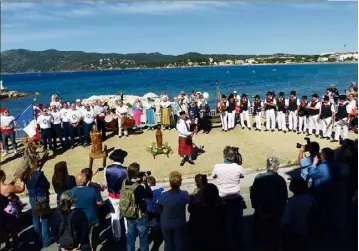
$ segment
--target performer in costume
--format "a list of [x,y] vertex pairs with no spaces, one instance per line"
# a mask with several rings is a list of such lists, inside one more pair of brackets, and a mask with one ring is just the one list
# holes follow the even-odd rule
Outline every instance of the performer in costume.
[[136,99],[135,103],[134,103],[132,108],[133,118],[135,119],[136,123],[136,127],[137,129],[141,129],[141,116],[143,112],[143,107],[142,102],[138,99]]
[[342,129],[343,129],[342,140],[344,140],[348,138],[348,129],[350,118],[350,114],[352,110],[352,106],[348,103],[346,95],[340,95],[339,97],[339,101],[338,110],[336,114],[335,115],[336,126],[335,127],[335,136],[333,141],[331,142],[338,142],[339,140],[340,134]]
[[8,139],[10,139],[14,151],[13,155],[15,156],[17,153],[17,147],[15,137],[15,130],[16,124],[15,117],[9,115],[9,112],[7,108],[2,108],[1,111],[0,123],[1,129],[1,134],[3,145],[3,153],[2,155],[3,157],[8,154]]
[[236,124],[239,120],[240,122],[240,100],[241,100],[239,95],[238,95],[237,91],[234,91],[233,93],[235,101],[235,122]]
[[264,131],[269,131],[270,129],[273,133],[274,132],[276,125],[275,113],[276,105],[276,101],[274,98],[274,92],[269,91],[267,94],[267,97],[264,103],[266,116],[266,130]]
[[326,138],[329,140],[331,139],[332,131],[332,125],[334,121],[335,113],[335,109],[333,104],[329,102],[331,101],[330,100],[329,96],[325,96],[324,98],[324,102],[322,103],[321,108],[319,114],[319,118],[321,123],[322,137],[322,138]]
[[217,106],[218,110],[219,114],[220,112],[220,116],[222,127],[222,131],[223,131],[227,132],[228,128],[227,116],[228,112],[227,111],[227,107],[226,96],[222,94],[221,99]]
[[155,115],[155,105],[152,98],[148,98],[148,102],[145,107],[146,119],[146,125],[148,126],[148,130],[153,130],[153,128],[157,125]]
[[118,107],[117,107],[115,112],[118,118],[118,137],[121,138],[123,134],[122,135],[122,130],[124,130],[124,134],[127,138],[128,136],[128,128],[123,126],[124,120],[128,115],[128,108],[124,105],[122,100],[121,99],[118,103]]
[[228,130],[230,130],[234,129],[235,125],[235,108],[236,104],[235,102],[234,95],[232,94],[230,94],[226,103],[227,110],[228,124]]
[[173,117],[173,121],[172,124],[174,128],[175,128],[179,119],[179,113],[181,110],[181,109],[178,102],[178,97],[174,97],[174,102],[171,103],[172,113]]
[[240,119],[242,128],[243,130],[246,126],[245,127],[245,122],[247,123],[247,127],[250,131],[251,129],[251,124],[249,116],[249,112],[250,104],[249,99],[248,101],[247,96],[246,94],[242,94],[240,104]]
[[183,111],[181,111],[180,114],[180,118],[176,126],[179,138],[178,154],[182,157],[182,162],[181,160],[180,166],[184,165],[186,161],[191,164],[193,165],[194,163],[192,159],[193,145],[192,141],[192,137],[194,133],[194,131],[191,132],[190,129],[191,122],[188,118],[187,114]]
[[289,127],[289,131],[297,132],[297,111],[300,104],[300,100],[296,98],[296,93],[295,91],[291,91],[290,94],[290,98],[287,100],[286,105],[288,112]]
[[198,123],[200,112],[199,107],[198,109],[197,102],[194,100],[191,101],[188,111],[189,117],[189,118],[191,121],[191,125],[194,129],[194,131],[198,132]]
[[253,115],[255,118],[256,127],[256,131],[261,131],[261,115],[263,104],[263,102],[261,100],[259,95],[256,95],[253,104]]
[[308,96],[302,96],[302,98],[299,106],[297,110],[297,112],[299,120],[298,130],[298,134],[305,133],[306,133],[307,129],[307,120],[309,115],[309,111],[307,107],[308,106],[307,97]]
[[277,108],[277,115],[278,131],[283,131],[284,133],[288,132],[286,130],[286,106],[283,92],[281,92],[280,91],[279,96],[276,102]]
[[107,112],[106,108],[103,106],[100,100],[97,100],[94,104],[94,109],[96,117],[97,130],[102,133],[102,141],[105,141],[106,139],[106,125],[104,120]]
[[91,108],[89,104],[86,104],[82,113],[81,114],[82,119],[83,123],[84,131],[84,137],[85,145],[90,145],[91,143],[90,138],[90,134],[92,131],[94,123],[95,125],[95,120],[96,116],[94,110],[92,109]]
[[64,148],[63,138],[62,137],[61,116],[61,112],[56,109],[58,108],[55,105],[53,106],[52,107],[51,115],[53,118],[52,134],[53,142],[54,151],[57,147],[57,137],[59,140],[62,148]]
[[171,129],[171,102],[169,101],[167,96],[164,96],[162,102],[160,102],[161,110],[161,124],[164,129]]
[[199,107],[200,112],[199,125],[199,129],[203,129],[203,133],[208,134],[210,130],[210,123],[209,119],[210,113],[210,108],[206,100],[202,97],[200,103],[201,101],[201,103]]
[[308,103],[309,117],[309,127],[308,136],[312,135],[313,131],[314,128],[315,130],[315,134],[318,138],[319,134],[319,127],[318,118],[321,105],[319,101],[318,100],[318,94],[314,93],[312,96],[312,101],[309,105]]
[[82,145],[83,145],[83,141],[81,133],[80,135],[80,130],[79,125],[81,121],[81,113],[80,111],[76,109],[76,105],[75,104],[71,104],[71,107],[69,111],[68,110],[68,115],[70,126],[70,134],[71,144],[71,148],[74,149],[75,145],[75,136],[78,135],[79,139],[79,144]]
[[53,117],[48,113],[48,109],[46,108],[45,107],[42,111],[42,112],[38,118],[37,119],[37,123],[40,127],[40,129],[41,137],[45,152],[49,147],[50,150],[54,149],[52,147],[51,138],[52,140],[52,132],[51,125],[53,122]]
[[180,105],[181,111],[185,111],[187,113],[188,111],[189,99],[185,93],[184,91],[181,91],[179,96],[178,97],[179,107]]

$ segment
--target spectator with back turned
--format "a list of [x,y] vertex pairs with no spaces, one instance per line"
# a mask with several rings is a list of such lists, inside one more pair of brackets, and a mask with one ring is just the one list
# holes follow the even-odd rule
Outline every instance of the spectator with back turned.
[[56,163],[54,167],[54,173],[52,179],[52,184],[55,191],[57,195],[57,201],[59,201],[62,193],[65,191],[69,190],[76,186],[76,182],[74,176],[68,174],[67,162],[63,161],[59,161],[61,162]]

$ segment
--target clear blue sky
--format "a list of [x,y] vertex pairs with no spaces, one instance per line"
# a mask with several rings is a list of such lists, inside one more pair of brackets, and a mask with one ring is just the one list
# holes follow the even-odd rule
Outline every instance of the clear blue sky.
[[160,52],[166,54],[180,54],[188,52],[246,54],[269,54],[280,52],[310,54],[339,51],[358,51],[358,2],[315,2],[309,3],[299,2],[295,3],[285,2],[268,3],[252,2],[197,2],[173,1],[171,2],[80,2],[75,3],[59,2],[38,3],[32,2],[2,2],[1,19],[1,50],[22,48],[34,50],[43,50],[52,48],[60,50],[78,50],[90,52],[116,52],[120,53],[143,52]]

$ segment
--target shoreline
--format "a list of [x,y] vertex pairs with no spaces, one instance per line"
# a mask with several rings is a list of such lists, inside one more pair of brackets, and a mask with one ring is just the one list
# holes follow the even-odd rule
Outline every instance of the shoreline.
[[161,70],[170,69],[193,68],[201,68],[224,67],[235,67],[258,66],[268,66],[281,65],[279,66],[286,65],[316,65],[349,64],[358,64],[358,62],[352,61],[348,62],[314,62],[292,63],[269,63],[255,64],[225,65],[208,65],[200,66],[202,65],[192,66],[185,66],[179,67],[181,66],[172,67],[144,68],[136,67],[132,68],[114,69],[91,70],[82,70],[64,71],[42,72],[30,72],[10,73],[2,72],[1,74],[4,76],[22,75],[31,74],[45,74],[68,73],[73,73],[96,72],[106,72],[113,71],[136,70],[150,70],[163,69]]

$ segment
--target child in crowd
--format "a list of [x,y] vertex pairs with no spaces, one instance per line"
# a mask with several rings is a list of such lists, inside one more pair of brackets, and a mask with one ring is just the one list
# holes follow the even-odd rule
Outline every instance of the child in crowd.
[[160,186],[156,186],[156,179],[152,176],[148,176],[147,179],[147,183],[148,185],[151,189],[153,194],[153,198],[151,199],[147,199],[147,209],[149,220],[149,227],[150,229],[148,239],[148,243],[154,242],[151,251],[158,251],[163,241],[163,237],[160,226],[159,218],[160,218],[158,214],[156,214],[156,207],[159,196],[164,192],[164,188]]

